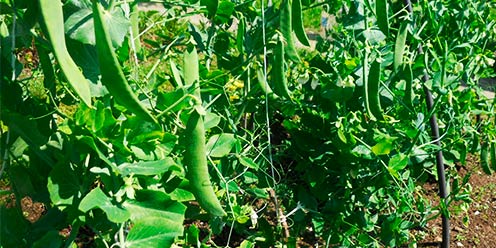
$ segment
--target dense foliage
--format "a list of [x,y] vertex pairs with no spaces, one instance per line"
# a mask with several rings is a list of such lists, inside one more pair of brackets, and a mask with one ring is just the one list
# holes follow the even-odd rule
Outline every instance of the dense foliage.
[[[483,168],[488,174],[496,169],[496,142],[494,100],[486,99],[479,84],[480,79],[494,76],[494,47],[496,43],[496,2],[463,0],[414,1],[411,14],[403,1],[367,0],[356,1],[334,0],[231,1],[223,0],[154,1],[165,7],[160,11],[144,11],[137,7],[145,1],[65,0],[0,0],[0,133],[1,175],[0,204],[0,246],[5,247],[163,247],[224,246],[263,247],[337,244],[345,247],[394,246],[416,243],[418,238],[411,230],[422,230],[429,219],[437,218],[456,202],[457,210],[462,212],[470,201],[470,185],[457,174],[457,165],[464,165],[468,153],[480,154]],[[423,197],[422,184],[437,179],[434,153],[441,149],[444,153],[449,194],[446,203],[435,204]],[[314,45],[303,26],[313,23],[305,13],[318,13],[321,8],[336,18]],[[436,145],[430,134],[429,118],[433,115],[438,117],[441,146]],[[434,109],[428,112],[425,102],[425,89],[434,95]],[[425,82],[422,78],[426,71],[430,79]]]

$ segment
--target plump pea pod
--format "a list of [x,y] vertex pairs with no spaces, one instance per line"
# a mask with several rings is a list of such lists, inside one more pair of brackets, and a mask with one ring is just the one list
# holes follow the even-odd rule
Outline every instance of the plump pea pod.
[[365,105],[369,107],[368,111],[372,116],[372,117],[378,120],[383,120],[382,108],[381,108],[379,91],[381,71],[381,63],[376,60],[375,59],[372,63],[368,72],[368,75],[366,89],[366,100],[369,103]]
[[139,29],[139,12],[138,5],[139,4],[135,3],[131,5],[131,12],[129,17],[131,25],[131,33],[132,39],[131,41],[137,54],[141,54],[142,52],[142,48],[141,43],[139,37],[138,37],[140,32]]
[[496,142],[491,142],[490,149],[490,156],[491,166],[494,171],[496,171]]
[[288,88],[287,80],[285,74],[284,61],[284,57],[285,51],[283,42],[281,38],[279,38],[276,46],[274,49],[274,54],[273,58],[274,58],[272,66],[272,79],[274,87],[273,88],[276,95],[286,98],[290,99],[290,92]]
[[276,99],[280,97],[276,95],[270,87],[264,77],[262,68],[258,68],[257,71],[257,80],[262,90],[269,99]]
[[246,28],[246,22],[244,17],[241,17],[239,21],[237,33],[236,43],[237,47],[238,50],[241,55],[244,53],[244,39]]
[[103,17],[103,8],[99,1],[93,0],[93,8],[94,26],[96,42],[96,46],[98,54],[98,59],[100,66],[100,70],[102,78],[102,82],[117,102],[138,116],[154,123],[158,123],[156,119],[151,115],[139,101],[129,85],[118,61],[112,45],[108,29],[104,24]]
[[413,105],[413,86],[412,88],[413,80],[413,72],[410,64],[403,66],[403,78],[405,81],[405,90],[404,101],[407,106],[412,107]]
[[292,19],[290,1],[292,0],[284,0],[281,2],[280,15],[280,30],[283,36],[286,43],[284,47],[286,57],[295,62],[300,62],[300,60],[294,44],[292,33],[293,28],[292,27]]
[[309,40],[305,31],[303,23],[303,19],[302,6],[301,0],[293,0],[292,5],[292,27],[295,34],[298,39],[302,44],[306,46],[310,46]]
[[376,13],[377,23],[379,27],[379,28],[384,34],[387,38],[389,35],[389,28],[388,17],[389,19],[388,11],[387,0],[377,0],[376,3]]
[[199,79],[198,70],[198,58],[195,46],[189,46],[184,55],[184,73],[185,85],[194,86],[193,94],[197,99],[195,109],[191,114],[187,122],[184,137],[184,141],[186,148],[183,161],[187,168],[186,176],[190,183],[192,192],[200,205],[204,209],[209,213],[216,216],[224,216],[226,214],[214,192],[210,179],[206,154],[206,143],[204,121],[197,109],[201,107],[201,100]]
[[62,7],[62,4],[60,0],[39,0],[40,10],[47,32],[48,37],[52,46],[55,57],[61,69],[72,88],[75,92],[87,106],[92,106],[91,101],[91,96],[89,84],[87,80],[77,66],[69,54],[67,49],[65,40],[64,23]]
[[407,31],[407,24],[408,23],[404,22],[400,24],[400,28],[399,28],[397,37],[396,38],[394,52],[394,58],[393,63],[395,72],[396,71],[398,71],[403,62],[403,57],[405,49],[406,39],[408,34]]
[[481,146],[480,162],[482,169],[487,175],[491,175],[492,173],[492,171],[489,164],[489,156],[488,152],[489,148],[489,144],[488,142],[484,142]]

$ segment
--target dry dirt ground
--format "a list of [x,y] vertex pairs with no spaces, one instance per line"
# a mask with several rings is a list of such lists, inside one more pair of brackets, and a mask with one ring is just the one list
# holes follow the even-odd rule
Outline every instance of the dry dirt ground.
[[[466,212],[454,213],[454,207],[451,208],[450,229],[451,247],[473,247],[492,248],[496,247],[496,175],[487,175],[483,173],[479,164],[478,156],[468,156],[467,165],[460,168],[459,172],[461,176],[471,173],[469,183],[472,187],[471,202]],[[441,242],[441,220],[438,218],[428,223],[428,228],[423,230],[426,235],[425,239],[419,243],[418,247],[438,247]],[[438,190],[438,186],[434,183],[423,185],[428,198],[435,203],[439,202],[437,194]]]

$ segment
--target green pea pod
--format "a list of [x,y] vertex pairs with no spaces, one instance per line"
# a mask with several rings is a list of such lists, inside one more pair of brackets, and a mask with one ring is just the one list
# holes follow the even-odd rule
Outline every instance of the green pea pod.
[[491,166],[494,171],[496,171],[496,142],[491,142],[490,149],[490,156]]
[[379,91],[381,71],[381,63],[376,60],[374,60],[371,65],[368,74],[367,82],[366,87],[366,95],[365,99],[369,103],[365,105],[369,107],[369,109],[367,112],[371,114],[371,116],[377,120],[383,120],[382,108],[381,108]]
[[246,22],[244,17],[241,17],[239,21],[239,25],[238,26],[236,43],[237,47],[238,50],[241,55],[244,53],[244,39],[246,27]]
[[141,57],[142,52],[142,48],[139,36],[140,31],[139,30],[139,12],[138,5],[139,4],[135,3],[134,4],[130,4],[131,6],[131,12],[129,17],[131,25],[131,34],[132,40],[130,40],[130,41],[134,47],[136,53]]
[[37,48],[40,64],[43,72],[44,78],[43,80],[44,86],[50,93],[53,97],[56,93],[54,92],[56,91],[55,82],[55,75],[52,61],[50,58],[49,53],[43,46],[37,45],[36,48]]
[[274,87],[274,92],[278,95],[282,97],[290,99],[290,92],[288,88],[287,81],[285,74],[284,61],[285,48],[283,42],[281,38],[279,38],[276,46],[274,49],[274,54],[273,59],[274,57],[272,68],[272,79]]
[[279,98],[273,91],[268,84],[264,77],[262,68],[258,68],[257,71],[257,80],[260,86],[260,87],[267,97],[269,97],[269,99],[275,99]]
[[413,72],[410,64],[403,66],[403,78],[405,81],[405,90],[404,101],[407,106],[412,107],[413,105],[413,86],[412,88],[413,80]]
[[46,29],[48,37],[52,46],[55,57],[62,71],[70,85],[75,92],[87,106],[91,107],[91,96],[89,84],[87,80],[69,54],[66,46],[65,37],[62,4],[60,0],[39,0],[40,10]]
[[482,169],[487,175],[491,175],[492,173],[492,171],[489,164],[489,153],[488,155],[489,146],[488,142],[484,142],[481,146],[481,155],[480,162]]
[[291,60],[298,63],[300,60],[294,44],[292,33],[292,22],[290,0],[284,0],[281,2],[280,15],[280,30],[283,36],[286,43],[284,47],[285,52],[285,56]]
[[140,102],[129,85],[126,79],[119,63],[112,45],[108,29],[104,24],[103,15],[104,10],[99,1],[93,0],[93,9],[94,25],[97,53],[98,51],[98,59],[102,78],[102,82],[117,102],[138,116],[154,123],[158,123],[156,119],[152,116]]
[[393,63],[395,72],[396,71],[398,71],[399,67],[402,65],[403,61],[403,57],[405,49],[407,34],[408,36],[407,29],[407,24],[408,23],[404,22],[400,24],[400,26],[397,37],[396,36],[394,55],[394,59]]
[[195,46],[189,46],[184,55],[184,75],[185,85],[194,86],[193,94],[197,99],[195,109],[191,114],[187,122],[184,137],[184,141],[186,148],[183,161],[187,168],[186,176],[190,183],[192,192],[200,205],[203,208],[209,213],[216,216],[225,216],[226,214],[214,192],[210,179],[207,160],[205,130],[204,121],[197,109],[201,107],[201,99],[198,69],[198,58]]
[[309,40],[305,31],[303,23],[303,19],[302,6],[301,0],[293,0],[292,5],[292,27],[295,34],[298,39],[302,44],[306,46],[310,46]]
[[377,23],[379,27],[379,28],[384,34],[387,38],[389,35],[389,28],[388,17],[389,19],[388,11],[387,0],[377,0],[376,3],[376,13]]
[[479,139],[479,134],[477,133],[473,133],[472,140],[471,148],[470,148],[469,152],[471,153],[475,153],[477,150],[478,149],[480,140]]

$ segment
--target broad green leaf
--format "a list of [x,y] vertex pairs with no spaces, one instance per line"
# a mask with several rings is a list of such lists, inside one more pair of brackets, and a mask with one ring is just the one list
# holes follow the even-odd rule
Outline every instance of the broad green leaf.
[[200,5],[206,7],[206,8],[208,12],[208,18],[210,18],[210,19],[214,17],[218,9],[219,3],[219,1],[217,0],[200,0]]
[[219,3],[219,6],[216,13],[215,19],[215,23],[218,24],[223,24],[228,23],[231,18],[232,13],[233,14],[235,6],[235,4],[231,1],[224,0]]
[[234,134],[228,133],[223,133],[221,134],[213,135],[208,141],[206,145],[207,154],[212,157],[223,157],[229,154],[231,150],[234,146],[237,140],[234,136]]
[[397,177],[399,176],[398,171],[403,170],[408,164],[409,158],[405,154],[401,153],[394,155],[390,160],[388,164],[388,170],[393,176]]
[[250,158],[242,156],[237,156],[238,160],[242,165],[252,169],[257,170],[259,169],[259,165],[257,164]]
[[258,181],[258,177],[252,172],[249,171],[244,174],[243,175],[244,179],[244,183],[249,184],[257,183]]
[[372,152],[376,155],[386,155],[390,153],[393,148],[393,145],[391,141],[387,140],[383,140],[372,147]]
[[221,117],[220,116],[216,114],[211,112],[207,112],[207,113],[204,118],[204,122],[205,130],[208,130],[212,128],[217,126],[220,122],[221,121]]
[[156,161],[149,161],[133,163],[124,163],[118,166],[119,171],[124,177],[131,174],[140,175],[159,175],[171,169],[172,166],[179,170],[180,169],[172,158],[168,157],[164,159]]
[[86,212],[90,210],[95,208],[99,208],[105,212],[109,220],[116,223],[121,223],[128,220],[131,216],[130,212],[122,207],[112,202],[111,198],[107,197],[101,189],[97,187],[88,193],[82,200],[79,205],[79,210]]
[[183,224],[186,207],[182,204],[172,200],[164,193],[160,191],[144,190],[136,192],[136,200],[127,200],[124,204],[131,214],[131,219],[133,225],[126,239],[126,244],[130,247],[141,247],[145,248],[152,247],[170,247],[176,237],[183,233]]
[[80,188],[80,180],[78,176],[71,166],[71,165],[64,163],[57,163],[52,170],[49,175],[47,187],[52,203],[62,209],[72,204],[74,196],[78,197]]
[[[64,23],[66,34],[71,38],[86,44],[95,45],[95,37],[93,20],[91,7],[80,10],[72,14]],[[104,15],[104,21],[109,28],[110,38],[114,47],[120,47],[122,44],[129,30],[130,24],[129,20],[125,17],[121,8],[114,8]]]

